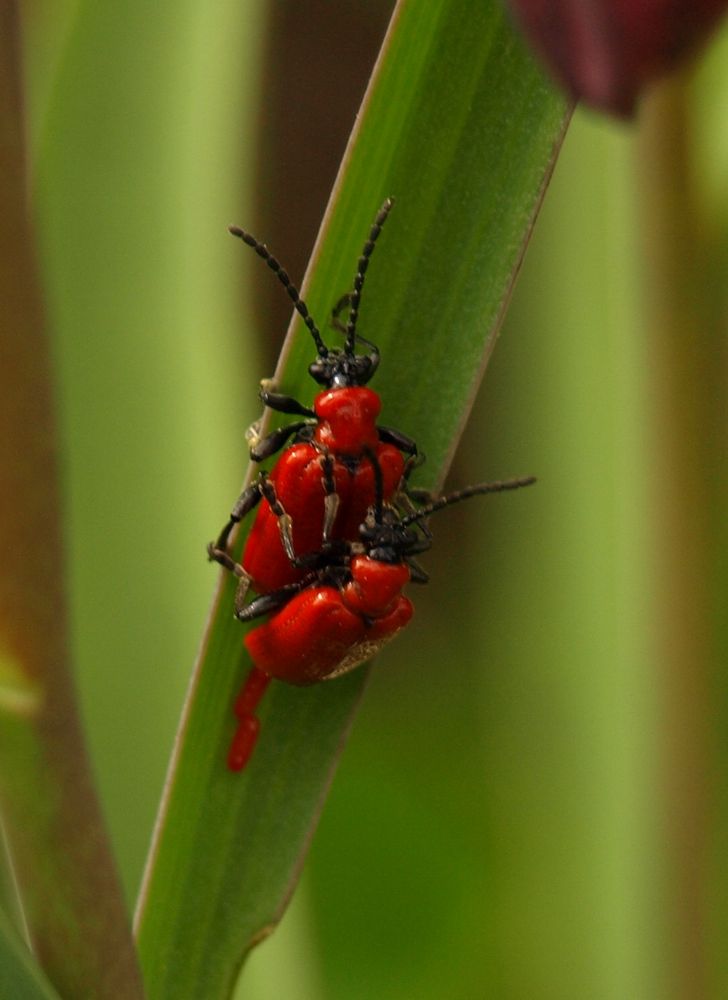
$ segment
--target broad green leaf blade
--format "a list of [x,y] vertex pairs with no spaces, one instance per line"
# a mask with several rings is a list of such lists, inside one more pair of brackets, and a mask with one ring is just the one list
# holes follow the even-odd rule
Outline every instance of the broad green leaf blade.
[[14,1000],[58,1000],[59,995],[50,985],[41,971],[35,963],[30,953],[18,937],[5,914],[0,910],[0,996]]
[[[419,482],[435,486],[464,421],[497,329],[564,126],[567,113],[527,57],[496,3],[410,0],[397,8],[336,189],[305,292],[310,309],[323,327],[332,304],[350,286],[356,260],[376,209],[389,194],[398,199],[368,274],[359,329],[382,348],[383,363],[374,385],[384,399],[382,421],[416,437],[430,459]],[[263,736],[245,774],[227,773],[224,761],[234,726],[231,705],[246,668],[241,649],[242,630],[231,618],[233,582],[224,580],[185,715],[138,914],[139,945],[151,997],[229,996],[243,954],[276,923],[294,884],[354,708],[367,677],[364,669],[332,683],[301,690],[274,683],[260,713]],[[310,401],[313,391],[305,369],[312,356],[310,339],[297,328],[279,377],[280,389]]]

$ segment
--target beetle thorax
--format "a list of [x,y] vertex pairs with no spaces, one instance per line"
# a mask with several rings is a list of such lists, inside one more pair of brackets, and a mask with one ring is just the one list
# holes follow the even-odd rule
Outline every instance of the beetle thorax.
[[394,602],[410,578],[409,569],[405,563],[389,564],[377,561],[364,556],[357,556],[352,560],[351,567],[352,581],[344,588],[343,599],[348,608],[355,613],[377,619],[385,615],[391,610]]
[[342,455],[360,456],[367,450],[374,450],[379,442],[376,420],[381,410],[381,402],[377,393],[366,387],[347,387],[329,389],[317,395],[314,402],[314,410],[319,421],[315,434],[315,441],[330,451]]

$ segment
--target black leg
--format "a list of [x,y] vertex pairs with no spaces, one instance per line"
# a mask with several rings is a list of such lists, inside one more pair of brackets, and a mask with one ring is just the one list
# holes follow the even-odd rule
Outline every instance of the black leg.
[[289,438],[301,432],[311,426],[307,421],[301,421],[277,429],[263,438],[258,438],[254,431],[249,433],[248,438],[250,445],[250,457],[252,461],[258,462],[262,461],[281,450]]
[[267,501],[273,514],[277,518],[281,542],[288,558],[291,562],[295,564],[296,555],[293,544],[292,529],[292,520],[279,500],[274,485],[266,475],[262,474],[260,480],[260,491]]
[[[399,450],[408,455],[415,456],[419,456],[417,445],[414,440],[403,434],[396,429],[385,426],[378,426],[377,429],[380,440],[384,443],[392,444]],[[417,465],[425,460],[423,455]]]
[[315,417],[315,412],[311,409],[306,407],[294,398],[286,395],[270,391],[263,384],[259,394],[261,399],[266,406],[279,412],[310,417]]
[[243,622],[248,622],[260,617],[274,612],[279,609],[310,584],[312,577],[308,577],[303,580],[255,598],[247,605],[238,607],[236,602],[235,618]]
[[217,562],[237,576],[242,576],[245,572],[240,565],[233,560],[228,550],[229,536],[234,528],[248,512],[256,507],[263,495],[262,483],[266,477],[263,473],[249,486],[240,495],[234,505],[228,521],[220,533],[216,542],[209,544],[207,548],[209,559]]
[[321,456],[321,464],[324,489],[324,515],[322,531],[322,542],[325,543],[329,541],[339,507],[339,497],[336,491],[336,484],[334,474],[334,461],[331,455],[327,452]]
[[350,308],[352,300],[352,293],[350,292],[343,295],[332,309],[331,318],[331,326],[339,332],[345,334],[347,330],[346,326],[339,318],[343,311]]

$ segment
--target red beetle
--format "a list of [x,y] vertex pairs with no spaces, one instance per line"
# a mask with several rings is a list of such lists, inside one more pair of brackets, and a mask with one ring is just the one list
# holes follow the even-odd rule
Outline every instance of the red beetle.
[[[261,256],[282,282],[313,338],[318,354],[308,370],[316,382],[325,387],[315,398],[312,410],[291,397],[274,393],[263,383],[261,400],[271,409],[307,418],[285,426],[260,439],[254,439],[250,455],[256,463],[270,457],[292,440],[269,475],[263,471],[236,501],[228,521],[215,543],[208,546],[208,555],[241,578],[235,606],[241,608],[250,583],[262,595],[302,580],[304,573],[296,564],[295,553],[313,552],[332,539],[355,540],[366,513],[375,500],[375,466],[381,471],[383,499],[390,500],[418,459],[416,443],[398,431],[376,424],[382,406],[378,394],[366,386],[379,364],[379,350],[356,332],[359,305],[369,258],[394,201],[387,199],[377,214],[359,260],[352,291],[334,307],[335,325],[346,335],[343,348],[328,348],[302,299],[278,261],[253,237],[238,228],[230,229]],[[240,563],[236,563],[228,551],[229,536],[236,523],[261,503]],[[350,311],[345,327],[337,318],[346,305]],[[355,354],[357,341],[369,347],[368,353]]]
[[377,500],[360,529],[360,542],[331,545],[296,562],[301,567],[314,567],[301,582],[256,599],[236,615],[245,622],[272,611],[272,617],[245,636],[245,643],[254,665],[234,707],[239,724],[230,748],[227,765],[234,771],[243,769],[252,752],[259,732],[259,721],[254,713],[272,677],[296,685],[307,685],[339,676],[370,659],[410,621],[414,606],[401,592],[407,582],[427,583],[428,576],[413,559],[431,546],[431,536],[421,522],[435,511],[473,496],[519,488],[536,482],[532,477],[476,485],[433,500],[415,512],[405,513]]

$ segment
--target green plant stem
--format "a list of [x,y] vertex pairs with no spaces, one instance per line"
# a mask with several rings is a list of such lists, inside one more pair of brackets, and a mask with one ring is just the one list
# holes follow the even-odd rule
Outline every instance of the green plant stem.
[[0,588],[0,797],[5,831],[33,950],[55,987],[63,996],[141,997],[141,986],[120,892],[84,750],[68,663],[53,410],[49,356],[28,218],[17,11],[14,4],[4,4],[0,26],[0,120],[1,136],[0,191],[0,301],[0,372],[4,381],[0,399],[0,461],[5,487],[0,494],[0,558],[3,569]]
[[5,914],[0,911],[0,996],[13,1000],[59,1000],[59,994],[52,988]]
[[663,701],[663,752],[667,881],[670,886],[666,914],[675,996],[699,1000],[714,995],[708,984],[707,893],[709,833],[715,788],[706,778],[714,751],[711,727],[704,724],[711,716],[711,675],[717,664],[710,592],[712,495],[707,471],[725,459],[725,442],[720,442],[721,455],[713,454],[712,330],[706,246],[700,232],[692,167],[689,96],[685,77],[678,77],[661,86],[646,103],[640,156],[647,320],[653,383],[654,495],[654,635]]

